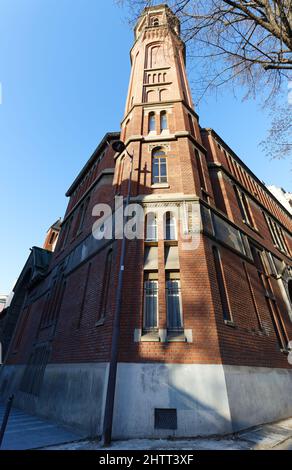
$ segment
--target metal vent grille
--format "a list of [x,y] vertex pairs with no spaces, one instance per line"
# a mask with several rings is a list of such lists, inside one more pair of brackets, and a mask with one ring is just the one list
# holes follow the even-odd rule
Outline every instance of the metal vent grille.
[[174,430],[177,429],[177,410],[175,409],[161,409],[155,408],[155,426],[154,424],[155,429],[170,429]]

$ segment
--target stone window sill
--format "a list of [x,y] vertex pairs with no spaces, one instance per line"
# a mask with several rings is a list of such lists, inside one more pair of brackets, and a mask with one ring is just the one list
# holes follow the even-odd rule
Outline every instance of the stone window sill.
[[169,183],[153,183],[155,184],[151,184],[151,188],[155,189],[164,188],[168,188],[170,187]]
[[140,340],[142,342],[159,342],[160,340],[159,334],[158,330],[152,330],[154,331],[150,331],[144,332],[142,330]]
[[224,320],[225,325],[232,327],[236,328],[234,327],[236,327],[235,323],[231,320]]
[[189,343],[193,342],[192,329],[186,329],[179,331],[169,331],[166,329],[161,329],[150,331],[144,331],[140,329],[134,329],[134,342],[159,342],[163,343],[174,342],[185,342],[183,343],[189,342]]
[[256,233],[259,234],[259,230],[254,226],[253,226],[248,222],[246,220],[242,219],[242,220],[245,225]]

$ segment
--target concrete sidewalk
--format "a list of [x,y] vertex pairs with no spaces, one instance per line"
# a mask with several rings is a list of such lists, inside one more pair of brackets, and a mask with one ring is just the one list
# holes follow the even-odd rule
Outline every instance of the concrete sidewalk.
[[[15,408],[12,408],[2,444],[1,450],[21,450],[34,449],[46,446],[56,445],[78,440],[84,437],[75,432],[74,432],[56,424],[25,413]],[[0,403],[0,427],[1,425],[5,410],[5,406]]]
[[219,437],[184,439],[133,439],[121,441],[113,441],[111,447],[106,448],[102,447],[99,441],[88,440],[84,441],[74,442],[65,445],[48,447],[48,450],[111,450],[187,450],[272,450],[282,449],[292,450],[292,418],[255,427],[235,434]]

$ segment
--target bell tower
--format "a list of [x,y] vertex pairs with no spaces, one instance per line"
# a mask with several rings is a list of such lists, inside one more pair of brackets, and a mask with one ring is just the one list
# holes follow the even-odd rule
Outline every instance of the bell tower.
[[[208,195],[207,181],[207,168],[204,156],[205,150],[202,146],[198,117],[194,110],[189,84],[186,74],[185,57],[185,45],[180,36],[180,22],[166,4],[145,8],[134,29],[135,41],[130,53],[132,65],[124,118],[122,124],[121,138],[134,156],[134,167],[132,196],[141,196],[145,194],[175,193],[193,195],[206,199]],[[127,168],[124,168],[122,155],[117,163],[116,184],[120,191],[123,182],[127,177]]]

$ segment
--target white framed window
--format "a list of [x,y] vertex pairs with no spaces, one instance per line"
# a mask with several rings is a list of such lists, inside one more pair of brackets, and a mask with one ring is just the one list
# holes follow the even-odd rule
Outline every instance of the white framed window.
[[165,217],[165,230],[164,232],[165,236],[165,240],[177,240],[176,220],[172,213],[170,212],[166,212]]
[[167,115],[166,111],[161,111],[160,116],[160,131],[162,132],[168,129],[168,126]]
[[154,112],[150,112],[148,116],[148,132],[155,132],[156,130],[156,121],[155,114]]
[[155,213],[148,213],[146,216],[146,231],[145,235],[146,241],[157,241],[158,239],[158,233],[157,218]]
[[145,330],[149,330],[154,329],[158,327],[158,286],[157,273],[145,273],[144,282],[144,303],[143,322],[143,326]]
[[167,277],[166,284],[166,295],[167,317],[167,323],[168,329],[182,329],[183,327],[182,309],[181,294],[181,287],[180,283],[179,274],[173,273],[169,273]]
[[161,183],[167,183],[167,168],[166,157],[165,153],[162,149],[158,148],[157,149],[153,151],[152,158],[152,184]]

